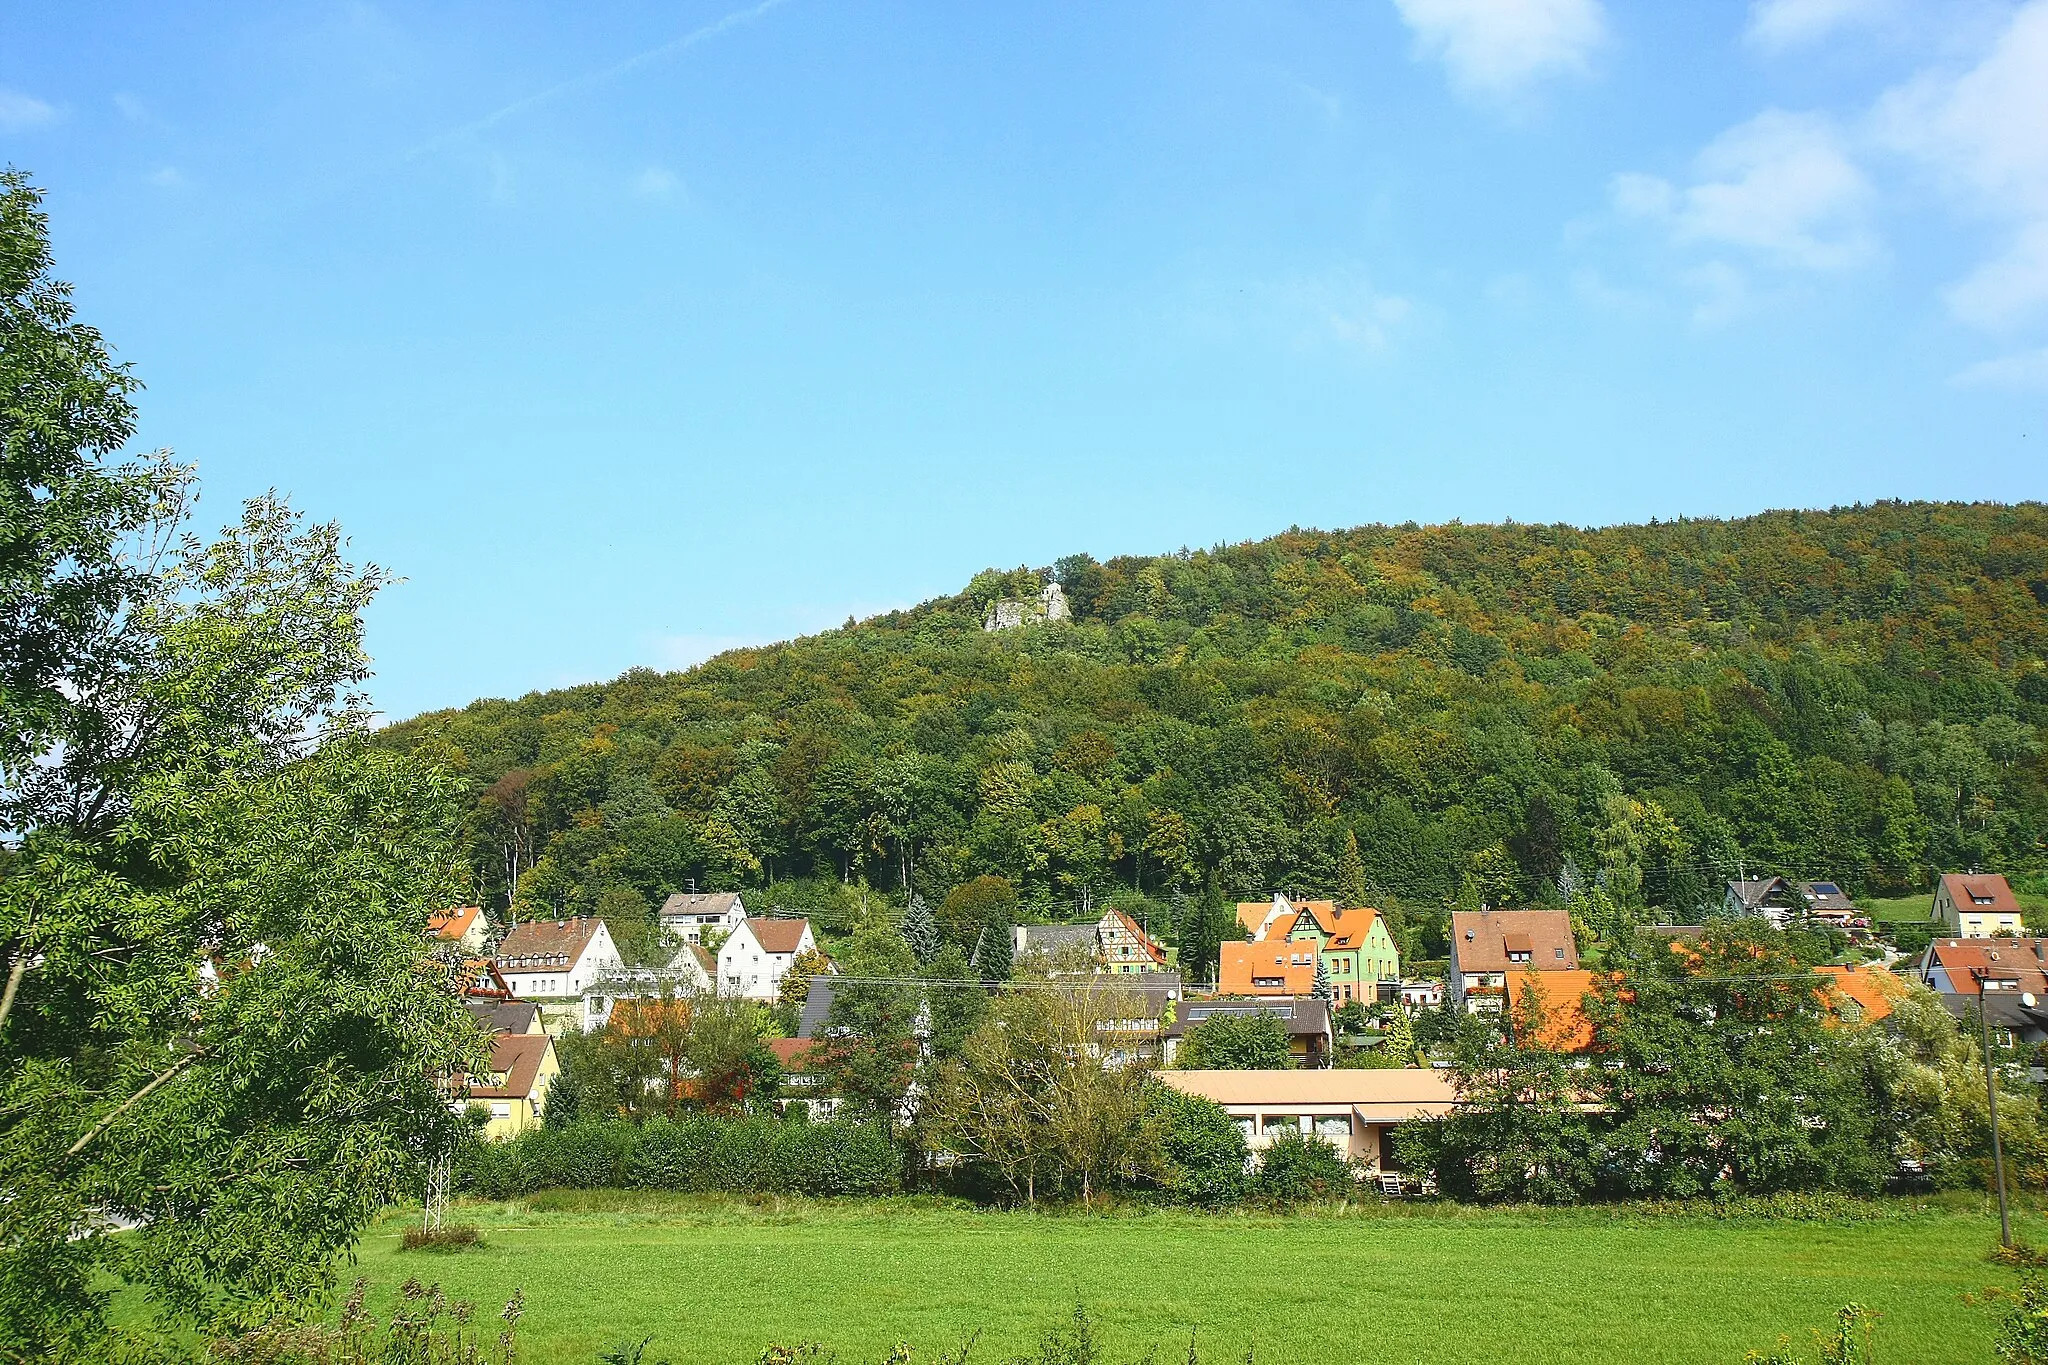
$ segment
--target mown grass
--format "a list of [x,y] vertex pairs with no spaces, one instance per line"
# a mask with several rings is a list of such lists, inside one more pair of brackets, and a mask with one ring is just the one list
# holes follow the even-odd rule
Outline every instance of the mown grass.
[[[1880,1311],[1880,1359],[1934,1364],[1990,1360],[1990,1320],[1962,1296],[2014,1276],[1987,1261],[1996,1219],[1981,1199],[1869,1204],[1800,1221],[1633,1209],[1483,1211],[1429,1205],[1363,1206],[1290,1215],[1123,1211],[1117,1214],[985,1212],[939,1200],[831,1201],[563,1193],[460,1210],[487,1235],[485,1249],[432,1258],[397,1251],[407,1220],[394,1214],[364,1240],[360,1267],[381,1299],[414,1274],[493,1312],[515,1288],[526,1292],[522,1365],[591,1364],[600,1349],[653,1335],[648,1361],[750,1363],[770,1341],[821,1340],[845,1361],[879,1359],[894,1342],[912,1342],[922,1360],[981,1329],[974,1360],[992,1362],[1027,1347],[1080,1299],[1096,1317],[1113,1359],[1184,1359],[1191,1329],[1208,1361],[1315,1362],[1733,1362],[1787,1334],[1801,1348],[1844,1302],[1860,1301]],[[2048,1221],[2029,1210],[2021,1231],[2041,1241]]]

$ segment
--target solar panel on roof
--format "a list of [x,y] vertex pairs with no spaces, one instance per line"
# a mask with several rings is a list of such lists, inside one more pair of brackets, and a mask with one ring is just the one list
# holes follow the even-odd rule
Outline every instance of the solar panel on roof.
[[1813,884],[1814,890],[1818,893],[1825,896],[1832,896],[1841,894],[1838,886],[1832,883],[1818,882]]

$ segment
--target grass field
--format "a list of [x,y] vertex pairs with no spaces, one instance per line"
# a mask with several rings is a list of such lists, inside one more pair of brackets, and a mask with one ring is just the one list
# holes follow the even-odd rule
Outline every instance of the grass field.
[[[1192,1327],[1208,1361],[1310,1362],[1613,1362],[1734,1362],[1786,1335],[1810,1355],[1811,1332],[1852,1299],[1882,1311],[1879,1360],[1928,1364],[1991,1362],[1989,1317],[1962,1296],[2012,1278],[1986,1261],[1996,1221],[1976,1200],[1932,1206],[1878,1205],[1883,1215],[1856,1222],[1749,1222],[1611,1211],[1495,1212],[1408,1207],[1359,1215],[1019,1214],[900,1203],[741,1202],[655,1196],[562,1195],[459,1211],[487,1232],[486,1249],[454,1254],[399,1253],[396,1241],[409,1219],[389,1219],[364,1240],[360,1267],[380,1302],[409,1275],[440,1284],[490,1314],[517,1287],[527,1295],[521,1365],[593,1364],[598,1350],[653,1334],[652,1361],[750,1363],[770,1341],[820,1340],[847,1362],[879,1359],[895,1341],[913,1343],[922,1362],[984,1328],[972,1359],[994,1365],[1084,1300],[1117,1362],[1157,1348],[1160,1361],[1184,1361]],[[2022,1234],[2048,1235],[2031,1213]]]

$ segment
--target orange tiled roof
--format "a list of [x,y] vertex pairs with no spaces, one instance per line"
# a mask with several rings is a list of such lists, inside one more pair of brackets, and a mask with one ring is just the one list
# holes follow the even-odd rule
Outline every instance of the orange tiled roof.
[[1544,1015],[1543,1025],[1534,1042],[1553,1051],[1576,1052],[1590,1049],[1595,1039],[1593,1026],[1584,1013],[1583,1002],[1585,995],[1594,990],[1601,975],[1591,971],[1574,969],[1548,972],[1510,972],[1506,974],[1507,992],[1511,1008],[1519,1008],[1533,986]]
[[453,908],[430,916],[428,923],[429,933],[437,938],[451,941],[460,939],[476,921],[481,907],[472,905]]
[[[1257,943],[1223,943],[1220,948],[1218,991],[1224,995],[1308,995],[1313,991],[1315,974],[1315,953],[1279,939],[1270,939]],[[1277,984],[1259,985],[1261,980],[1270,980]],[[1308,959],[1305,965],[1296,962],[1297,957]]]
[[1353,949],[1362,947],[1378,918],[1379,911],[1369,908],[1348,908],[1335,915],[1328,949]]
[[[1837,966],[1823,966],[1818,969],[1832,991],[1855,1002],[1862,1010],[1860,1022],[1871,1023],[1881,1020],[1893,1012],[1897,1000],[1903,993],[1903,985],[1891,972],[1878,968]],[[1831,1008],[1839,1014],[1839,1005],[1830,1000]]]

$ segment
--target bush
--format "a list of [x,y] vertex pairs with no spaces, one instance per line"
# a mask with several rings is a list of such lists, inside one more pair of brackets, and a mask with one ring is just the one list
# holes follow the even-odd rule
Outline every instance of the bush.
[[1145,1091],[1146,1117],[1159,1134],[1167,1172],[1161,1186],[1171,1198],[1199,1205],[1216,1206],[1237,1202],[1247,1194],[1249,1155],[1246,1141],[1237,1124],[1220,1105],[1204,1097],[1188,1094],[1154,1080]]
[[402,1238],[401,1249],[405,1251],[458,1251],[482,1248],[486,1243],[479,1228],[473,1225],[443,1225],[432,1229],[421,1227],[407,1229]]
[[547,1188],[600,1189],[640,1188],[682,1192],[775,1193],[818,1195],[869,1195],[895,1192],[901,1188],[901,1155],[886,1133],[873,1126],[840,1121],[791,1122],[760,1116],[733,1119],[695,1116],[673,1120],[657,1118],[640,1127],[622,1120],[583,1120],[560,1130],[533,1130],[505,1143],[478,1143],[465,1150],[454,1174],[457,1190],[487,1198],[513,1198]]
[[1356,1173],[1330,1142],[1318,1137],[1287,1132],[1262,1152],[1256,1183],[1257,1193],[1263,1198],[1280,1205],[1345,1197],[1356,1191]]

